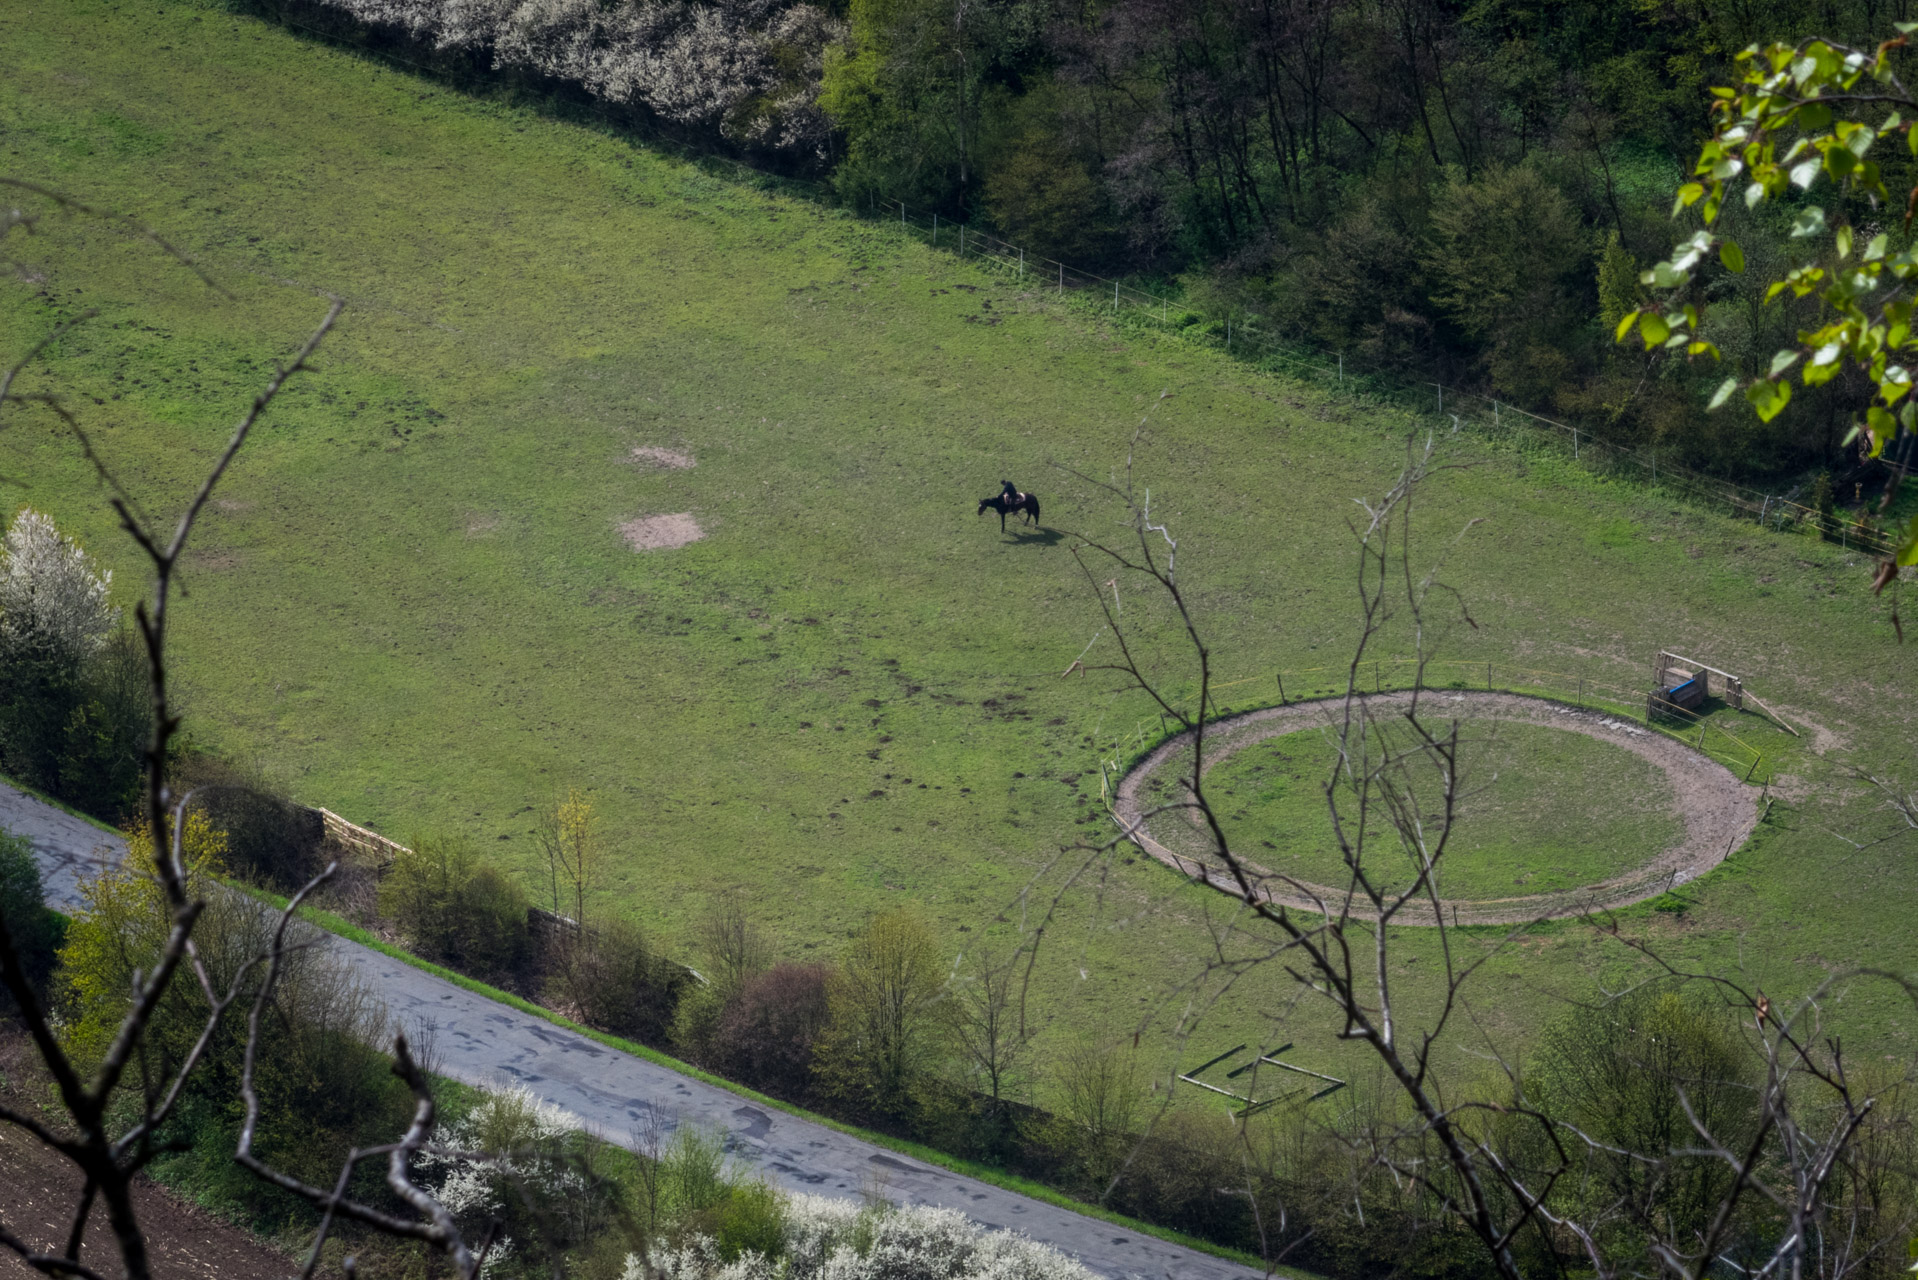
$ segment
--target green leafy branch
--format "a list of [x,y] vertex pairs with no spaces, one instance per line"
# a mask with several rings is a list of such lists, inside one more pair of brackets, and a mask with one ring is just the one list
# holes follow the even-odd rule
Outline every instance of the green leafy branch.
[[[1899,23],[1899,34],[1868,52],[1814,37],[1793,45],[1752,46],[1739,55],[1740,84],[1713,89],[1714,134],[1703,146],[1691,179],[1677,191],[1672,216],[1695,207],[1704,225],[1640,278],[1666,297],[1624,316],[1614,336],[1624,343],[1635,327],[1645,347],[1720,359],[1718,348],[1703,336],[1699,308],[1689,297],[1697,273],[1714,257],[1733,274],[1745,271],[1745,256],[1736,241],[1715,231],[1729,189],[1751,209],[1828,181],[1838,192],[1833,210],[1808,202],[1792,223],[1792,239],[1817,242],[1821,250],[1768,285],[1764,299],[1816,297],[1823,324],[1798,332],[1796,345],[1778,349],[1764,374],[1750,379],[1727,377],[1709,403],[1716,410],[1741,391],[1762,421],[1773,420],[1792,400],[1794,374],[1802,387],[1822,386],[1849,365],[1865,372],[1875,388],[1872,403],[1845,443],[1864,435],[1869,456],[1877,458],[1900,433],[1918,435],[1918,397],[1912,396],[1918,341],[1913,330],[1913,286],[1918,280],[1918,249],[1893,250],[1885,232],[1859,246],[1842,209],[1846,198],[1863,198],[1875,206],[1890,198],[1874,148],[1899,140],[1918,157],[1918,105],[1894,69],[1893,54],[1906,46],[1918,23]],[[1918,517],[1881,571],[1878,588],[1895,578],[1897,566],[1918,563]],[[1906,200],[1906,228],[1918,210],[1918,185]],[[1888,506],[1896,486],[1896,476],[1880,508]]]

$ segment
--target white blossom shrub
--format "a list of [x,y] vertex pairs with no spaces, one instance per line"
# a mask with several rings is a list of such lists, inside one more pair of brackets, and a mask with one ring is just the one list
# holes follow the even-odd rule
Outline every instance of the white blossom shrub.
[[1094,1280],[1093,1273],[1056,1250],[1017,1233],[980,1227],[955,1210],[927,1207],[873,1208],[856,1201],[796,1194],[786,1204],[783,1256],[775,1259],[749,1251],[730,1263],[723,1260],[713,1239],[696,1235],[675,1245],[656,1246],[647,1256],[629,1255],[622,1280]]
[[[443,1128],[434,1150],[422,1154],[419,1163],[424,1182],[458,1221],[469,1239],[478,1240],[494,1221],[512,1221],[530,1202],[546,1213],[584,1210],[591,1199],[588,1175],[569,1156],[573,1140],[584,1128],[578,1118],[537,1098],[528,1088],[520,1087],[490,1094],[467,1115]],[[481,1274],[492,1274],[513,1253],[514,1243],[509,1235],[494,1242]],[[566,1235],[584,1235],[584,1223]]]
[[118,621],[118,611],[108,602],[112,571],[100,571],[79,544],[59,533],[51,517],[24,507],[12,522],[0,547],[0,649],[17,652],[26,649],[46,649],[65,660],[78,662],[99,653]]
[[493,70],[528,73],[574,85],[610,104],[641,107],[673,123],[714,130],[729,141],[804,163],[826,158],[831,124],[816,105],[826,48],[846,36],[846,25],[815,5],[784,0],[716,0],[702,5],[676,0],[370,0],[308,0],[313,6],[370,26],[388,28],[435,49],[489,58]]

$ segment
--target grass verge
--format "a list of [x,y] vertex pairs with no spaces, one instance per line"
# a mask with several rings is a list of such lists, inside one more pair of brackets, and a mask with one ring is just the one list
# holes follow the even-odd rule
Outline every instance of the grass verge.
[[[1267,1264],[1251,1254],[1131,1218],[1073,1198],[1044,1185],[919,1144],[849,1124],[753,1090],[672,1057],[653,1048],[584,1026],[540,1005],[424,959],[384,941],[333,912],[302,905],[297,916],[329,932],[481,996],[580,1035],[609,1048],[639,1058],[756,1103],[989,1185],[1171,1243],[1262,1270]],[[287,898],[237,880],[227,879],[227,885],[277,910],[285,910]],[[1302,1278],[1310,1273],[1290,1271]]]

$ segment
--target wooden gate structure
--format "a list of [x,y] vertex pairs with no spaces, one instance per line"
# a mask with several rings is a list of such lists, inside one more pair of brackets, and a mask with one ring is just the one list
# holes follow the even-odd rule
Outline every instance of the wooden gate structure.
[[1648,716],[1694,711],[1712,694],[1710,677],[1719,676],[1723,700],[1734,709],[1745,710],[1747,700],[1796,737],[1799,732],[1746,688],[1739,677],[1705,663],[1667,651],[1660,651],[1655,659],[1653,687],[1648,703]]

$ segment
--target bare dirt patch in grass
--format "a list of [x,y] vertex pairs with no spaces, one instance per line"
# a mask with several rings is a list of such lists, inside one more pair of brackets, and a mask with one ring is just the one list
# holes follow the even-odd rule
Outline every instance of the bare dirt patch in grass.
[[646,551],[679,547],[704,537],[704,531],[691,513],[683,512],[639,517],[617,524],[618,531],[634,551]]
[[466,537],[476,537],[496,530],[500,524],[500,516],[496,513],[469,513],[465,527]]
[[634,461],[647,464],[661,469],[674,470],[690,469],[697,464],[691,455],[657,446],[635,446],[630,453]]

